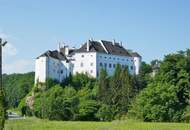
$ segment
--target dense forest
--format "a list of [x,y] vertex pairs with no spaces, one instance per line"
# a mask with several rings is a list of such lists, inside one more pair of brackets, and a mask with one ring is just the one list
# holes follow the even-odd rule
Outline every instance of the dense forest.
[[[124,119],[129,118],[138,119],[151,122],[160,122],[164,121],[171,122],[180,122],[185,121],[189,122],[190,118],[190,63],[190,49],[167,55],[166,55],[162,61],[154,60],[149,64],[142,62],[140,73],[139,75],[130,75],[128,71],[128,67],[123,68],[118,64],[114,73],[113,76],[108,76],[106,70],[102,69],[99,78],[95,79],[84,74],[78,74],[68,77],[63,83],[59,83],[50,79],[48,79],[46,83],[41,83],[33,84],[34,77],[34,73],[8,75],[4,75],[4,87],[6,94],[6,100],[9,108],[17,108],[21,111],[23,115],[34,116],[45,119],[54,120],[71,120],[94,121],[111,121],[117,119]],[[159,68],[153,76],[154,65],[159,61]]]
[[6,75],[8,74],[3,74],[3,86],[5,93],[6,97],[6,101],[9,108],[17,108],[21,100],[22,99],[29,93],[34,85],[34,72],[29,72],[31,73],[19,74],[14,74]]

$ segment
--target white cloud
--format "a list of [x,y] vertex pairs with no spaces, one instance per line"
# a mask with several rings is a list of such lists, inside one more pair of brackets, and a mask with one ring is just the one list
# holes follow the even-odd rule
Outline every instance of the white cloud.
[[18,57],[18,52],[19,54],[18,49],[12,44],[14,43],[16,38],[12,36],[7,34],[0,30],[0,38],[4,39],[2,40],[7,40],[8,42],[6,46],[4,47],[3,48],[3,57],[4,61],[3,62],[3,73],[11,74],[12,73],[25,73],[30,71],[34,71],[34,60],[30,59],[22,59],[22,56],[19,60]]
[[3,49],[3,55],[6,57],[11,56],[15,56],[18,52],[17,48],[15,47],[10,43],[8,43]]
[[3,73],[11,74],[12,73],[25,73],[30,71],[34,71],[34,60],[30,60],[26,59],[28,60],[24,60],[20,59],[22,60],[18,60],[11,62],[13,63],[7,63],[3,65]]

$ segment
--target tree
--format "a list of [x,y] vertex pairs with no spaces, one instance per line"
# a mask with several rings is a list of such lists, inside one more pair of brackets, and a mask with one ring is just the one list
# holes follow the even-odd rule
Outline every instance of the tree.
[[109,81],[106,70],[105,70],[102,68],[100,72],[100,76],[98,82],[98,87],[99,85],[98,90],[98,100],[102,102],[102,103],[109,104],[110,100],[110,90]]
[[148,83],[148,87],[143,90],[136,98],[129,112],[129,115],[131,115],[136,118],[139,118],[145,121],[181,121],[182,117],[187,114],[183,114],[185,110],[189,103],[190,93],[190,62],[189,57],[185,54],[188,52],[181,52],[174,54],[170,54],[166,56],[161,64],[160,69],[155,77],[151,83]]
[[120,75],[122,71],[121,66],[122,65],[118,64],[117,63],[115,71],[112,77],[111,78],[110,84],[111,90],[111,95],[110,93],[111,97],[110,99],[111,101],[111,105],[115,106],[117,108],[118,103],[117,105],[121,92],[122,85],[121,83],[121,79]]
[[128,106],[130,102],[133,97],[135,92],[134,89],[132,82],[132,77],[129,73],[128,68],[128,66],[126,66],[123,71],[122,70],[120,77],[121,77],[120,81],[121,79],[121,91],[120,100],[118,100],[119,105],[120,109],[119,110],[121,114],[124,113],[126,113],[128,110]]
[[79,105],[79,112],[78,116],[79,120],[85,121],[89,121],[98,120],[98,118],[96,116],[97,111],[98,113],[99,106],[97,102],[98,101],[92,100],[82,100]]
[[[64,90],[61,86],[57,85],[44,92],[44,93],[37,96],[34,103],[34,112],[37,117],[50,119],[51,120],[70,120],[74,119],[74,115],[78,105],[78,97],[76,96],[76,92],[74,88],[70,87],[65,87]],[[44,104],[42,107],[42,100]],[[43,98],[46,97],[45,99]],[[42,110],[43,108],[43,112]]]
[[114,112],[112,111],[114,111],[112,107],[108,105],[104,104],[102,104],[97,113],[96,116],[99,120],[104,121],[112,121],[114,118]]
[[8,108],[14,108],[18,107],[18,106],[20,102],[32,89],[34,85],[34,72],[28,72],[30,73],[21,74],[17,74],[3,75],[3,86],[5,93],[6,97],[6,101],[8,104]]

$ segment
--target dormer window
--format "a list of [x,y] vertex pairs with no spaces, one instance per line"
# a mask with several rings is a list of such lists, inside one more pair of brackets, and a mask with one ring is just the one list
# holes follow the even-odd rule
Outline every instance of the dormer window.
[[84,56],[85,55],[81,55],[82,59]]

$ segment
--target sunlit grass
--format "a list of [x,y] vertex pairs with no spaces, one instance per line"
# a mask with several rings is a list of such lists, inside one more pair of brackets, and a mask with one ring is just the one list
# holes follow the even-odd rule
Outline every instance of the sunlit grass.
[[69,122],[63,121],[54,121],[42,120],[35,118],[28,118],[24,120],[12,120],[6,121],[6,123],[5,130],[190,130],[190,124],[182,123],[148,123],[132,121],[128,120],[124,121],[102,122],[91,122],[71,121],[67,121]]

